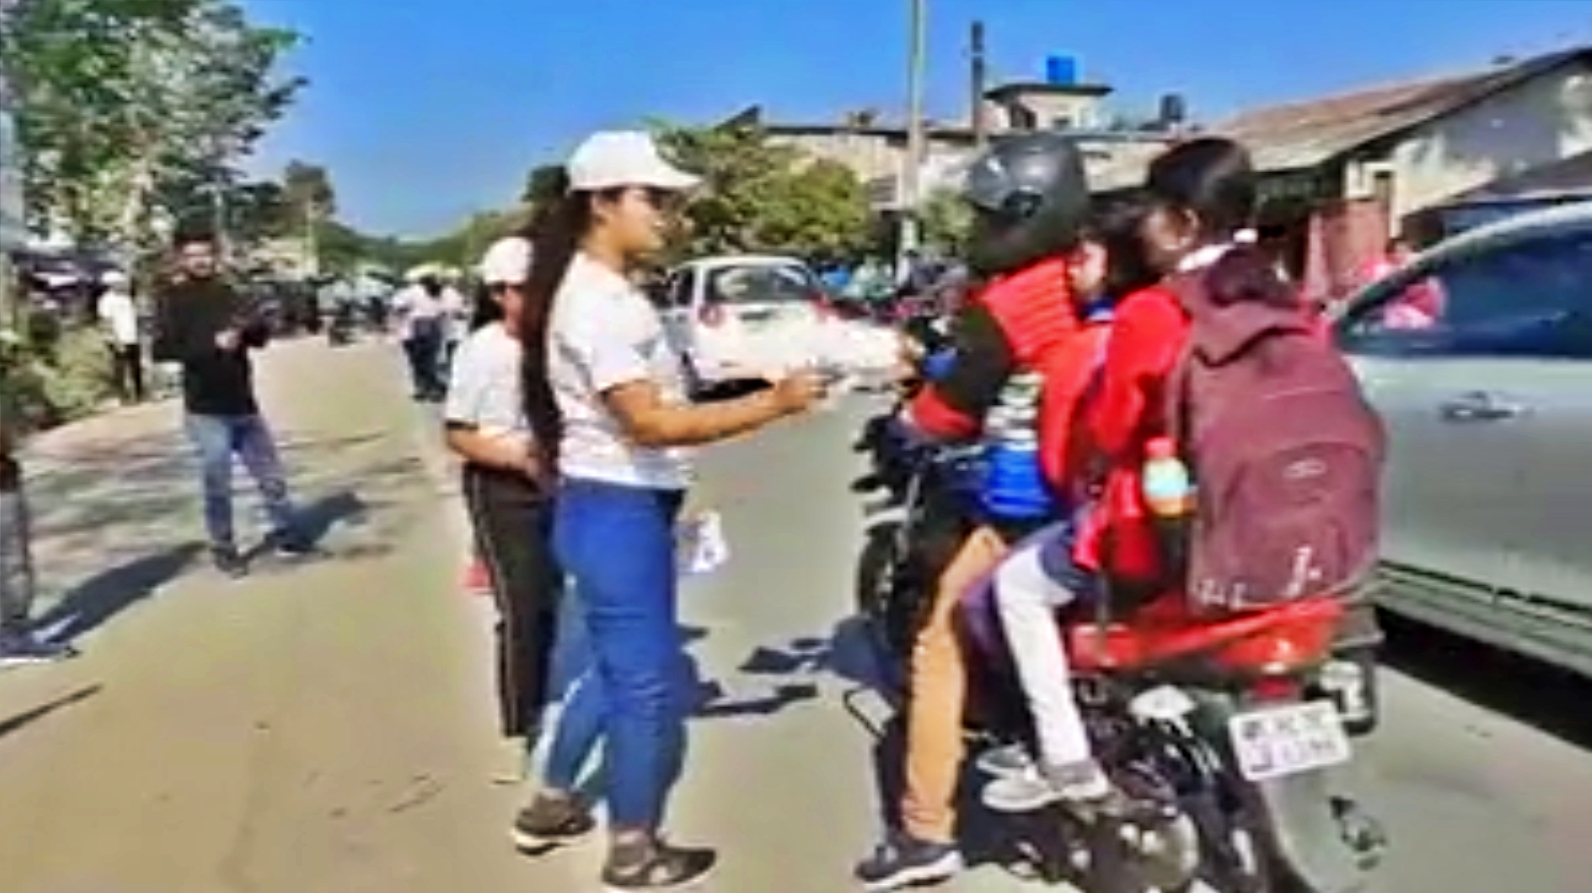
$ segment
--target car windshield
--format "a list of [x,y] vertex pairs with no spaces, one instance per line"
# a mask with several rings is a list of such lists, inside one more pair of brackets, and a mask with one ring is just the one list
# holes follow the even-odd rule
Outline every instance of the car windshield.
[[707,275],[706,296],[710,302],[718,304],[784,304],[813,301],[821,288],[810,272],[796,264],[728,266],[714,270]]

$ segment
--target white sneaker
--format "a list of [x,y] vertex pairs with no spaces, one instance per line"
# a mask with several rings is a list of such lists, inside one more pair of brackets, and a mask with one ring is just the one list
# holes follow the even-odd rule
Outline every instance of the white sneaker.
[[1036,763],[1023,745],[1014,744],[995,747],[982,751],[975,760],[975,766],[979,772],[987,776],[998,779],[1013,776],[1020,776],[1037,770]]
[[1030,766],[1026,772],[995,777],[982,788],[981,801],[990,810],[1001,813],[1025,813],[1037,811],[1058,802],[1061,798],[1057,790],[1042,774],[1036,766]]

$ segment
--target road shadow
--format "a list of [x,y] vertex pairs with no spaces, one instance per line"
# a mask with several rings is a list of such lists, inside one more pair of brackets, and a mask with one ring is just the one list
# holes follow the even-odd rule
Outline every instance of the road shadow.
[[0,721],[0,739],[7,737],[59,711],[75,705],[95,696],[102,690],[103,686],[96,684],[87,686]]
[[827,674],[891,698],[898,688],[893,674],[880,655],[866,620],[860,617],[851,617],[838,622],[827,637],[799,637],[777,644],[756,646],[737,668],[740,672],[755,676],[781,676]]
[[135,559],[99,573],[69,590],[63,597],[35,620],[34,627],[47,633],[49,640],[66,642],[94,630],[135,604],[150,597],[189,568],[203,550],[201,544],[190,542]]
[[1387,638],[1380,658],[1385,665],[1487,710],[1508,716],[1579,748],[1592,751],[1592,712],[1586,709],[1587,698],[1592,695],[1592,682],[1574,673],[1522,656],[1454,635],[1383,611],[1380,620]]

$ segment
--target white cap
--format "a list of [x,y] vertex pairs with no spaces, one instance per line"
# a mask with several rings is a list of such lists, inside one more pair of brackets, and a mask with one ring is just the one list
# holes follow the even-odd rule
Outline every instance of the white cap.
[[491,245],[482,257],[479,268],[480,277],[486,285],[522,285],[527,281],[532,259],[532,246],[526,238],[516,236],[501,239]]
[[693,188],[700,182],[699,178],[678,169],[663,158],[650,134],[640,131],[601,131],[591,135],[574,150],[566,165],[571,191],[596,191],[631,186],[680,191]]

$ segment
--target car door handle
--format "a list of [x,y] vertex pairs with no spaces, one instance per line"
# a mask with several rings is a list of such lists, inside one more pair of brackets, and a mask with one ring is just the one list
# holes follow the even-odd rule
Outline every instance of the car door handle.
[[1525,409],[1522,405],[1501,399],[1496,395],[1481,391],[1476,391],[1464,394],[1440,404],[1439,411],[1443,420],[1453,422],[1503,421],[1516,418],[1525,414]]

